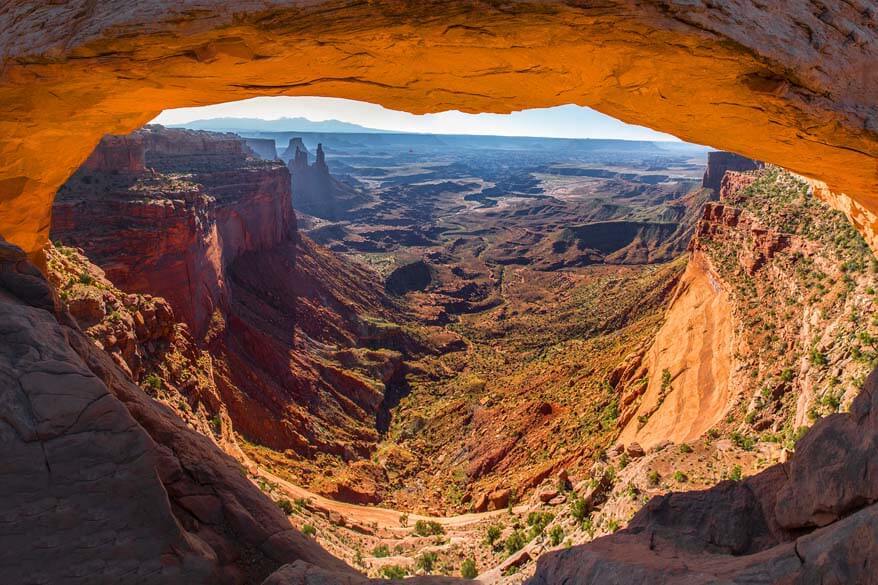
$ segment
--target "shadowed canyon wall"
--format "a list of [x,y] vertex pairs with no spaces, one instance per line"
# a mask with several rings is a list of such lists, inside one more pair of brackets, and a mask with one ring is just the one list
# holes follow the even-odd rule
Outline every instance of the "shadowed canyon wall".
[[448,110],[500,112],[570,103],[587,105],[624,120],[783,166],[826,183],[837,199],[875,246],[878,133],[875,8],[866,2],[800,0],[790,3],[612,0],[596,6],[575,1],[493,2],[387,1],[359,3],[337,0],[241,2],[233,12],[217,0],[91,3],[84,0],[62,4],[22,1],[0,14],[0,102],[0,234],[34,254],[46,243],[53,194],[106,133],[128,133],[166,108],[222,102],[259,95],[321,95],[359,99],[413,112]]

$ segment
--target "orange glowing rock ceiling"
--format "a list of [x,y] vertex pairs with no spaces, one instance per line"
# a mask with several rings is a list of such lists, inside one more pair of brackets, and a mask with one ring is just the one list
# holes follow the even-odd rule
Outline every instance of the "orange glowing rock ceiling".
[[103,134],[130,132],[166,108],[208,104],[261,95],[320,95],[359,99],[417,113],[454,109],[470,112],[498,112],[571,103],[590,106],[628,122],[645,125],[693,141],[772,162],[823,182],[875,246],[878,226],[878,105],[878,50],[875,9],[866,2],[800,0],[795,2],[644,0],[568,1],[374,0],[286,0],[237,2],[233,10],[223,1],[122,0],[56,3],[26,0],[0,13],[0,235],[34,253],[46,243],[52,199],[57,188],[86,157]]

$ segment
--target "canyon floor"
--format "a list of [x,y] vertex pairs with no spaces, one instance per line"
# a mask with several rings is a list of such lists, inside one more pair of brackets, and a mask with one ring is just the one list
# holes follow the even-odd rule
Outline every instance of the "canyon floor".
[[[788,459],[805,430],[822,417],[847,409],[875,362],[875,269],[864,242],[840,214],[815,201],[806,181],[778,169],[694,147],[632,142],[381,135],[251,135],[267,147],[259,158],[236,136],[151,128],[103,145],[58,194],[49,261],[50,276],[74,320],[150,398],[170,407],[188,426],[222,448],[299,529],[331,553],[372,576],[399,577],[408,574],[480,575],[484,582],[521,583],[534,574],[538,557],[621,530],[653,496],[739,481]],[[295,150],[318,154],[314,165]]]

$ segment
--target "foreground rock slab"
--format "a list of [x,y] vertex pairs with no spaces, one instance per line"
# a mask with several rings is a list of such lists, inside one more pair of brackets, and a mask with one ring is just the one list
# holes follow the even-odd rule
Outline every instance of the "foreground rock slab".
[[540,558],[535,576],[527,583],[534,585],[561,583],[639,584],[763,583],[770,584],[803,583],[878,583],[878,494],[874,474],[878,460],[878,369],[870,375],[848,413],[832,415],[817,422],[799,443],[792,459],[740,482],[727,481],[702,492],[674,493],[652,499],[633,519],[627,529],[582,546],[551,553]]
[[238,464],[205,437],[189,429],[171,410],[145,395],[111,359],[86,337],[68,314],[56,314],[52,289],[20,250],[0,240],[0,401],[3,405],[0,432],[3,456],[0,462],[0,580],[5,583],[257,583],[284,563],[302,560],[342,574],[357,574],[291,527],[285,515],[247,479]]

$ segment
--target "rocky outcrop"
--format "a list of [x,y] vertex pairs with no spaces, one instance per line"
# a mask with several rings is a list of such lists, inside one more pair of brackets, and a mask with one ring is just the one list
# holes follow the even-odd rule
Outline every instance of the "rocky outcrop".
[[874,8],[863,2],[803,0],[794,4],[738,0],[731,5],[707,1],[615,0],[600,4],[548,1],[482,6],[464,0],[412,2],[397,1],[248,4],[232,13],[218,0],[205,0],[194,13],[187,4],[112,0],[93,10],[78,10],[79,6],[27,0],[0,16],[0,98],[5,106],[0,113],[0,233],[34,253],[47,241],[52,198],[57,189],[86,158],[103,134],[131,132],[166,108],[207,104],[264,95],[318,95],[358,99],[413,113],[448,110],[498,112],[573,103],[687,139],[777,164],[825,182],[829,189],[851,196],[850,214],[874,236],[878,206],[871,194],[878,191],[875,157],[878,152],[878,80],[872,73],[878,52]]
[[142,173],[146,170],[145,163],[145,150],[142,136],[138,135],[122,136],[111,136],[103,137],[98,148],[93,151],[83,164],[83,168],[91,172]]
[[289,139],[289,142],[286,148],[280,154],[281,159],[288,163],[296,158],[296,152],[299,151],[306,155],[310,154],[304,143],[300,137],[294,137]]
[[[249,159],[242,140],[232,135],[150,127],[126,137],[108,137],[97,148],[91,158],[103,166],[87,165],[60,189],[53,215],[52,235],[66,244],[85,248],[90,258],[104,268],[110,281],[126,291],[149,293],[166,299],[183,322],[188,323],[197,339],[206,335],[215,312],[226,310],[229,302],[226,270],[233,261],[247,252],[266,250],[292,237],[296,228],[290,201],[289,173],[282,164]],[[118,175],[119,169],[106,166],[117,159],[120,146],[131,143],[142,144],[148,172]]]
[[719,202],[728,205],[734,205],[740,203],[745,189],[751,185],[756,179],[756,174],[744,172],[727,171],[723,176],[720,184],[719,195]]
[[354,573],[292,528],[283,513],[244,476],[238,464],[220,451],[212,441],[188,428],[170,409],[145,395],[106,353],[85,336],[71,314],[57,311],[49,284],[17,248],[0,241],[0,328],[5,339],[0,346],[0,371],[5,380],[0,395],[7,406],[2,425],[4,440],[4,473],[8,479],[0,483],[3,521],[0,533],[5,548],[0,558],[0,573],[6,582],[111,583],[128,579],[175,582],[255,583],[283,564],[302,559],[333,571]]
[[266,160],[277,160],[280,158],[277,153],[275,139],[269,139],[245,138],[245,143],[248,148],[261,159]]
[[587,545],[545,555],[539,559],[536,573],[529,585],[546,585],[563,582],[612,582],[638,584],[749,583],[758,575],[759,582],[772,584],[808,582],[876,583],[874,558],[878,551],[878,498],[875,480],[870,474],[875,467],[878,441],[878,370],[871,375],[848,413],[823,418],[800,442],[790,463],[773,467],[742,482],[726,481],[707,491],[665,495],[654,499],[635,516],[628,528]]
[[291,173],[294,205],[297,210],[323,219],[336,220],[342,219],[355,207],[369,200],[367,196],[348,184],[338,180],[330,174],[322,146],[318,143],[314,165],[308,163],[308,152],[297,145],[293,156],[288,165]]
[[708,153],[708,160],[707,167],[704,174],[702,185],[705,188],[711,189],[718,194],[721,188],[723,179],[727,171],[732,171],[741,172],[754,170],[764,167],[763,163],[755,161],[732,152],[713,151]]
[[[378,439],[377,420],[383,414],[385,391],[403,367],[398,347],[418,353],[425,345],[389,322],[397,317],[395,302],[383,295],[376,275],[361,266],[346,262],[296,233],[288,172],[282,164],[252,159],[240,138],[230,135],[149,127],[135,134],[145,142],[148,171],[138,175],[81,170],[66,184],[57,200],[52,238],[80,248],[105,271],[107,280],[121,289],[166,298],[177,318],[189,326],[197,346],[210,351],[212,385],[191,394],[215,412],[226,412],[235,430],[251,441],[282,451],[289,449],[308,460],[327,455],[346,461],[368,456]],[[116,330],[115,325],[96,337],[102,344],[136,346],[127,329]],[[116,362],[136,368],[134,356],[126,349]],[[83,307],[83,315],[91,308],[96,319],[110,312],[105,306]],[[89,295],[77,293],[75,303],[89,303]],[[369,319],[389,323],[380,332]],[[325,162],[314,170],[328,176]]]
[[793,252],[803,250],[808,247],[803,239],[770,227],[766,225],[751,213],[738,207],[746,198],[745,191],[756,179],[756,175],[727,171],[721,182],[719,203],[710,202],[705,205],[703,216],[696,229],[694,237],[690,244],[690,250],[697,250],[704,247],[704,239],[719,239],[727,242],[738,241],[738,261],[748,274],[752,275],[781,251]]
[[[862,264],[868,249],[843,217],[811,199],[807,182],[771,166],[752,173],[727,172],[721,184],[720,202],[707,204],[693,240],[688,271],[699,262],[710,286],[681,288],[657,337],[659,360],[636,352],[608,380],[625,389],[620,398],[621,419],[626,425],[619,442],[634,440],[659,447],[659,435],[682,443],[701,435],[672,435],[689,423],[708,424],[715,439],[728,432],[732,444],[782,445],[793,458],[742,481],[724,482],[707,491],[671,494],[653,499],[622,531],[574,551],[557,553],[542,561],[532,583],[577,582],[664,583],[747,583],[757,573],[763,583],[833,582],[874,583],[876,574],[869,558],[878,548],[878,495],[872,475],[874,446],[878,440],[878,369],[860,386],[872,363],[850,358],[873,350],[853,339],[871,341],[876,326],[857,318],[874,308],[874,278]],[[725,314],[711,307],[710,316],[728,323],[701,331],[687,325],[674,308],[688,296],[699,310],[725,299]],[[694,362],[681,360],[673,353],[718,334]],[[720,357],[727,363],[711,384],[699,385],[692,380],[714,368]],[[672,343],[661,344],[665,331],[680,327]],[[657,368],[666,367],[664,380],[652,382]],[[721,401],[710,398],[724,391]]]

